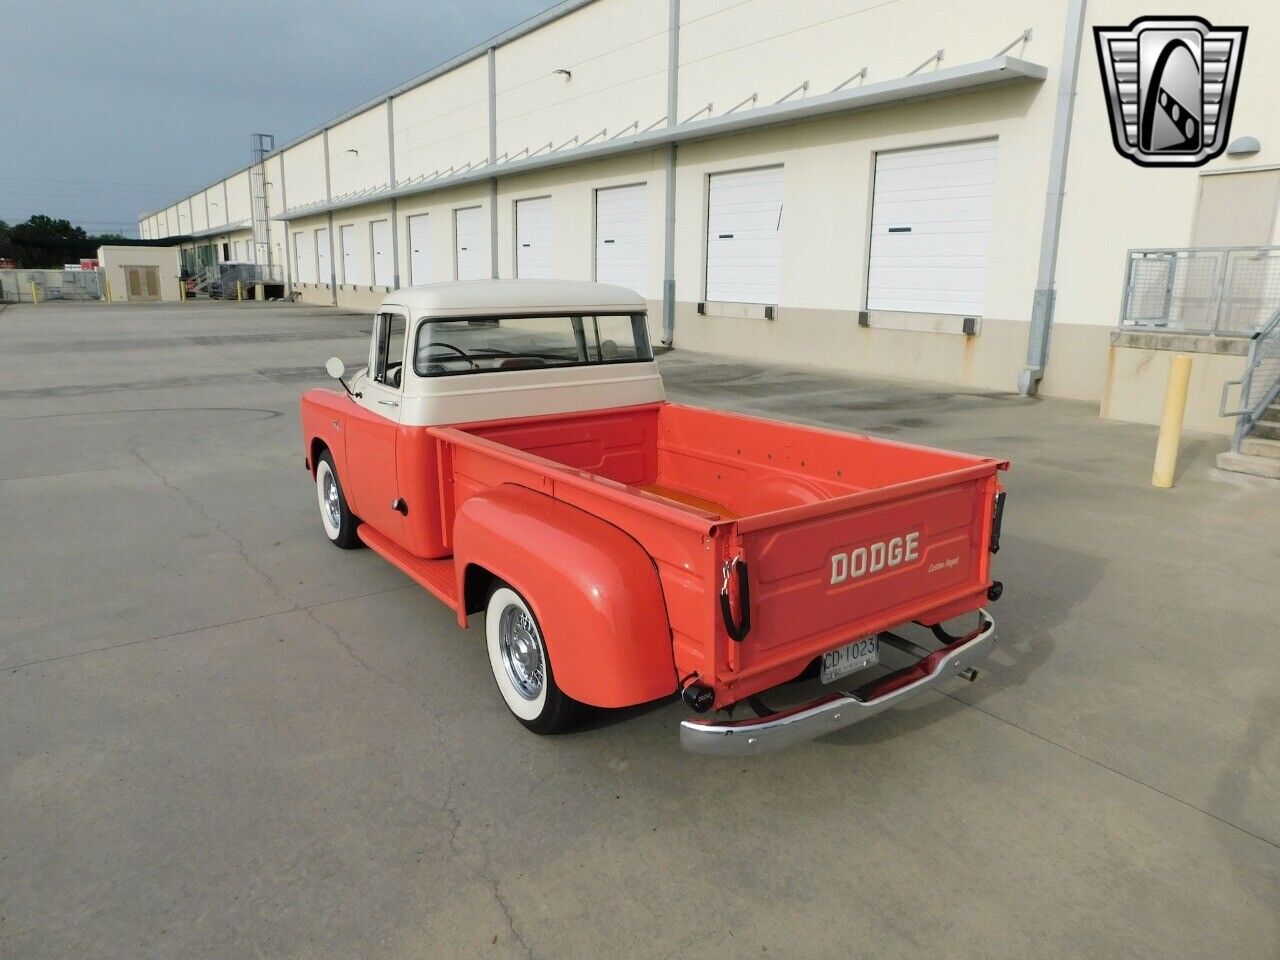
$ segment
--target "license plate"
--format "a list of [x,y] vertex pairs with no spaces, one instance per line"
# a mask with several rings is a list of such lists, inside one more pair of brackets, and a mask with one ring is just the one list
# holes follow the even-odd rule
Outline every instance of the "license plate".
[[820,677],[822,683],[827,684],[856,671],[879,663],[879,637],[874,635],[845,645],[823,655],[821,660]]

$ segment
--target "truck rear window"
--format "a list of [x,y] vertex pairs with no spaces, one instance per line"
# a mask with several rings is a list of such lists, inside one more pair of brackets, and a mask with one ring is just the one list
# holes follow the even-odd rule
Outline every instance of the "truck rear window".
[[426,377],[527,369],[648,361],[653,359],[644,314],[613,314],[451,319],[429,319],[419,324],[414,355],[415,373]]

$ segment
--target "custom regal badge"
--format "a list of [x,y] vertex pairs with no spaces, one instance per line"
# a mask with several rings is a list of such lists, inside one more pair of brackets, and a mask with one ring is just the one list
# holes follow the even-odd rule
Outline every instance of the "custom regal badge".
[[1115,147],[1123,155],[1142,166],[1199,166],[1222,153],[1227,141],[1247,30],[1243,27],[1215,27],[1199,17],[1142,17],[1126,27],[1094,27],[1094,32]]

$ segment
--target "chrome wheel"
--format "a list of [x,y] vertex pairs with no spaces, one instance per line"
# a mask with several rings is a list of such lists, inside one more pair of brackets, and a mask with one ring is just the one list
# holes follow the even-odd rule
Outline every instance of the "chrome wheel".
[[323,478],[323,504],[332,528],[337,529],[341,522],[341,509],[337,484],[332,472],[325,471]]
[[541,641],[537,634],[537,629],[527,612],[520,606],[511,604],[501,612],[498,627],[498,636],[501,661],[508,678],[518,694],[525,700],[534,701],[542,692],[545,675],[545,667]]

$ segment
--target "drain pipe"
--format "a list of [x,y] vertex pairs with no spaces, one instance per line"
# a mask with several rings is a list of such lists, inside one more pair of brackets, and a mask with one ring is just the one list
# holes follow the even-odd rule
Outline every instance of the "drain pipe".
[[1046,369],[1050,344],[1056,297],[1054,286],[1067,168],[1067,160],[1085,15],[1086,0],[1069,0],[1053,134],[1052,148],[1037,280],[1030,325],[1026,367],[1019,373],[1018,392],[1025,396],[1035,396]]
[[[487,52],[488,120],[488,165],[493,169],[497,164],[496,95],[496,47],[489,47]],[[490,271],[491,279],[499,279],[498,230],[498,181],[496,175],[488,180]]]
[[[676,146],[673,141],[667,145],[665,171],[664,261],[662,298],[663,322],[662,344],[668,348],[674,345],[675,282],[674,275],[674,241],[676,210]],[[667,127],[673,127],[677,124],[680,8],[680,0],[669,0],[669,33],[667,103]]]
[[[331,292],[331,305],[337,307],[336,264],[334,254],[335,247],[333,210],[329,209],[327,213],[327,233],[329,249],[330,271],[329,283]],[[326,203],[331,204],[332,200],[332,193],[328,128],[322,131],[322,141],[324,156],[324,170]],[[317,276],[318,283],[320,278]]]

